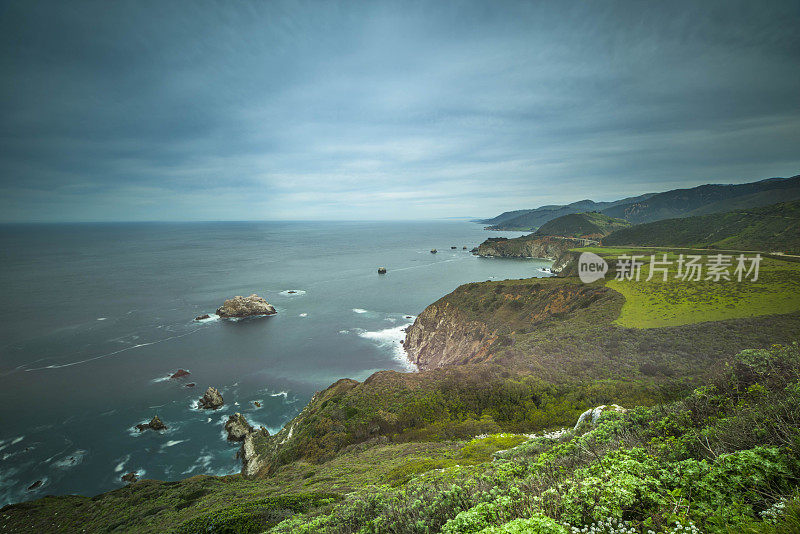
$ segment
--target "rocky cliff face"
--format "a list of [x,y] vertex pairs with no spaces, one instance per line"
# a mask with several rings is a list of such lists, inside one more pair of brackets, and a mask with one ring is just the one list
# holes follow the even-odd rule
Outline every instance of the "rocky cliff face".
[[498,338],[498,334],[492,331],[485,323],[468,319],[456,307],[445,301],[439,301],[425,309],[408,330],[403,343],[409,358],[421,370],[465,363],[474,360],[486,359],[491,347]]
[[519,283],[515,281],[507,281],[464,285],[425,309],[408,329],[404,343],[409,358],[421,370],[425,370],[469,363],[489,362],[506,347],[512,344],[515,332],[524,332],[554,318],[562,319],[602,298],[606,298],[613,293],[604,287],[570,283],[565,280],[546,279],[548,281]]
[[544,258],[554,260],[570,249],[581,246],[581,242],[577,240],[548,237],[536,237],[525,236],[513,239],[491,238],[482,243],[475,251],[478,256],[489,257]]

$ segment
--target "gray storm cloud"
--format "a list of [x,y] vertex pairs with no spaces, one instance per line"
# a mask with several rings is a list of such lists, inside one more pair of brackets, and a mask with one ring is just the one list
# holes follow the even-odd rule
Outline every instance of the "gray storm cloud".
[[420,218],[491,215],[504,210],[589,198],[601,200],[708,182],[738,182],[800,173],[800,5],[796,2],[374,2],[4,2],[0,4],[2,83],[0,87],[0,221]]

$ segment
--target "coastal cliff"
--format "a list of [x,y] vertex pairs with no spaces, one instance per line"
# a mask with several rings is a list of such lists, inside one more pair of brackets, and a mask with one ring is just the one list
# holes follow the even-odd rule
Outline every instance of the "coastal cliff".
[[409,359],[421,370],[471,363],[479,363],[491,361],[498,351],[513,344],[513,336],[519,332],[523,333],[555,317],[562,318],[571,312],[584,309],[599,299],[615,299],[613,292],[601,286],[593,286],[570,283],[557,283],[551,279],[546,282],[520,284],[509,281],[495,283],[467,284],[426,308],[409,328],[404,343]]
[[567,239],[547,236],[543,237],[521,236],[523,237],[509,239],[503,238],[489,238],[478,246],[474,251],[478,256],[487,257],[540,258],[554,260],[572,248],[582,246],[582,241],[575,239]]
[[440,301],[431,305],[419,316],[408,330],[403,344],[407,352],[409,360],[421,370],[469,362],[474,360],[489,359],[491,347],[498,339],[498,334],[490,329],[486,323],[467,319],[457,308],[446,301]]

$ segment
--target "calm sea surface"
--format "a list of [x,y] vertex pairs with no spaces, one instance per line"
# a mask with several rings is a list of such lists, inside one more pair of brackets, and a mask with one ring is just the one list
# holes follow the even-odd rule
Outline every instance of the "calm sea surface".
[[[426,306],[465,282],[538,276],[546,261],[477,258],[467,251],[489,236],[517,236],[521,233],[489,233],[473,222],[305,222],[0,225],[0,495],[0,505],[49,494],[94,494],[124,485],[119,476],[135,470],[146,478],[172,480],[203,473],[220,475],[238,472],[237,445],[225,441],[223,423],[232,412],[241,411],[252,424],[277,431],[303,408],[314,392],[345,376],[361,380],[380,369],[410,370],[401,348],[402,331]],[[226,297],[259,293],[278,309],[277,316],[233,322],[222,320],[194,322],[196,315],[213,312]],[[227,404],[215,412],[194,409],[194,403],[209,385],[219,388]],[[170,427],[166,433],[138,433],[131,427],[157,414]],[[180,367],[192,374],[181,381],[166,378]],[[388,267],[386,276],[375,273],[378,266]],[[38,489],[27,490],[37,479],[44,482]]]

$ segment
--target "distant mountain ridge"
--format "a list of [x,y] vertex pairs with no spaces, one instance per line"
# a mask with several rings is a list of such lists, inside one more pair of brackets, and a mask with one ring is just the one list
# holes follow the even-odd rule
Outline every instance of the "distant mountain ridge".
[[762,207],[711,214],[663,220],[636,225],[618,230],[605,237],[602,241],[604,246],[649,246],[711,248],[741,250],[751,250],[800,254],[800,200],[796,200]]
[[585,200],[565,205],[549,205],[534,209],[505,212],[493,218],[476,221],[489,225],[487,229],[534,231],[549,221],[569,214],[592,211],[599,211],[608,216],[623,219],[635,224],[667,219],[692,216],[765,206],[779,202],[800,199],[800,174],[789,178],[772,178],[744,184],[707,184],[692,188],[678,189],[626,198],[613,202],[596,202]]
[[711,184],[685,189],[678,189],[656,194],[644,200],[618,205],[604,209],[603,213],[615,217],[623,218],[635,224],[655,221],[665,219],[701,215],[762,206],[790,200],[800,199],[800,175],[789,178],[781,179],[769,179],[751,183],[734,185],[721,185]]
[[556,218],[571,214],[584,212],[601,211],[618,205],[644,201],[656,193],[652,193],[634,197],[630,197],[612,202],[596,202],[587,199],[564,205],[547,205],[535,209],[508,211],[490,219],[486,219],[475,221],[489,225],[489,229],[496,230],[511,230],[534,231],[547,222]]

